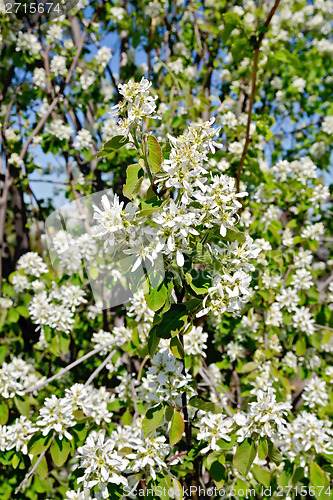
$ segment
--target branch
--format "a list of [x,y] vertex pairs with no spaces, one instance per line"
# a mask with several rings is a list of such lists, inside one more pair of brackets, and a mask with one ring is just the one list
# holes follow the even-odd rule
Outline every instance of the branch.
[[38,384],[25,392],[25,394],[28,393],[32,393],[37,390],[41,389],[41,388],[59,378],[67,372],[79,364],[95,354],[96,354],[107,347],[109,347],[115,344],[117,342],[114,340],[111,342],[103,345],[91,351],[82,357],[78,359],[66,367],[61,370],[57,373],[45,381],[40,384]]
[[[251,141],[250,134],[250,128],[252,116],[253,105],[255,100],[256,90],[256,84],[258,64],[259,54],[260,48],[265,35],[265,31],[262,31],[259,36],[258,40],[256,44],[254,52],[253,65],[251,79],[251,92],[248,113],[246,131],[246,136],[243,150],[241,158],[237,169],[236,178],[236,183],[237,191],[239,191],[240,178],[248,148]],[[265,28],[268,28],[269,24],[279,5],[280,0],[275,0],[274,5],[271,10],[264,25]]]
[[200,368],[199,373],[203,379],[215,394],[218,399],[218,400],[223,407],[227,414],[231,417],[233,416],[232,412],[230,410],[222,401],[220,396],[221,396],[217,389],[211,381],[208,374],[204,368]]
[[35,464],[30,471],[19,485],[15,491],[15,495],[23,488],[29,479],[34,473],[42,460],[47,450],[46,449],[42,451],[41,454]]
[[84,385],[85,387],[89,385],[102,369],[106,366],[109,361],[113,356],[116,352],[116,348],[115,350],[111,351],[107,357],[104,360],[95,370],[90,376]]
[[[66,78],[58,94],[53,100],[45,114],[38,123],[24,144],[21,151],[20,158],[23,160],[33,139],[39,132],[42,128],[53,111],[58,103],[66,87],[70,82],[71,80],[79,60],[79,58],[83,49],[85,41],[87,34],[88,26],[84,31],[82,35],[81,40],[76,53],[69,70]],[[94,21],[95,17],[94,15],[90,22],[90,24]]]

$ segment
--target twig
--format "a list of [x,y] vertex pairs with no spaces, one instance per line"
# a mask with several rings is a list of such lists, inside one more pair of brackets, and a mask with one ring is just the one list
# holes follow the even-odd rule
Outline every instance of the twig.
[[42,383],[35,386],[25,392],[26,393],[31,393],[35,391],[40,389],[46,385],[52,382],[60,377],[68,371],[95,354],[96,354],[105,348],[115,344],[117,342],[114,340],[111,342],[103,345],[86,354],[82,357],[78,359]]
[[328,330],[333,332],[333,328],[323,325],[315,324],[313,326],[318,329],[323,329]]
[[232,417],[233,415],[232,413],[226,405],[221,401],[220,394],[217,390],[213,383],[211,381],[208,375],[204,369],[205,368],[200,368],[199,373],[217,397],[220,403],[223,407],[227,414]]
[[130,384],[132,396],[134,409],[135,411],[133,418],[133,422],[134,422],[139,414],[138,408],[137,405],[137,401],[135,389],[134,382],[135,379],[131,376],[131,382]]
[[333,282],[333,272],[326,280],[319,285],[317,289],[318,289],[319,292],[323,291],[331,282],[332,280]]
[[105,359],[95,370],[90,376],[84,385],[85,387],[89,385],[102,369],[106,366],[109,361],[113,356],[116,352],[117,351],[116,349],[109,353],[109,354]]
[[[76,53],[69,70],[66,78],[59,92],[55,97],[49,107],[47,111],[43,116],[27,139],[22,148],[20,155],[20,159],[24,160],[26,154],[29,146],[34,138],[40,131],[55,108],[63,94],[64,90],[70,82],[79,60],[79,58],[83,49],[85,41],[87,34],[88,26],[84,31],[82,35],[81,40]],[[95,17],[96,16],[92,16],[90,24],[94,21]]]
[[[250,136],[250,130],[252,115],[253,105],[255,100],[256,90],[256,82],[258,65],[259,53],[261,45],[265,35],[265,31],[262,31],[259,36],[258,40],[255,46],[251,79],[251,92],[248,113],[246,131],[246,136],[243,150],[241,158],[237,169],[236,178],[236,183],[237,191],[239,191],[240,179],[241,174],[244,164],[245,159],[251,139]],[[270,22],[278,7],[280,0],[276,0],[264,24],[264,28],[268,28]]]
[[[187,397],[186,392],[185,390],[182,394],[182,408],[184,416],[185,431],[186,441],[188,449],[189,451],[192,447],[192,440],[191,425],[189,419],[187,404]],[[183,363],[182,372],[184,376],[186,376],[185,359],[182,359]],[[183,343],[183,336],[179,334],[179,338],[182,345]]]
[[241,407],[241,392],[239,376],[238,375],[236,369],[234,369],[232,375],[234,379],[236,388],[237,400],[237,409],[240,409]]
[[15,491],[15,495],[23,488],[29,479],[34,473],[42,460],[47,450],[46,449],[42,451],[41,454],[35,464],[30,471],[19,485]]
[[172,457],[167,459],[167,462],[170,462],[178,458],[187,454],[188,452],[189,451],[185,451],[181,452]]

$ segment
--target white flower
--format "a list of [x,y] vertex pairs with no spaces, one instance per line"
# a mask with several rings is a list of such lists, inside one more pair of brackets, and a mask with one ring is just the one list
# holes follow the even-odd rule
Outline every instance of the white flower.
[[284,230],[282,236],[282,244],[286,246],[291,247],[294,245],[294,239],[292,233],[292,231],[288,228]]
[[37,420],[37,425],[41,427],[42,434],[45,436],[53,429],[58,435],[59,439],[62,439],[64,435],[68,439],[72,439],[71,434],[66,430],[76,424],[73,414],[73,405],[65,398],[58,399],[54,394],[50,398],[46,398],[44,405],[39,412],[39,416]]
[[38,87],[43,88],[46,86],[46,74],[44,68],[35,68],[33,74],[33,80],[34,84]]
[[313,239],[319,241],[320,238],[324,235],[325,229],[323,222],[319,222],[314,224],[309,224],[304,227],[301,233],[302,238],[309,239]]
[[17,452],[21,452],[25,455],[29,454],[27,445],[29,441],[32,436],[38,429],[28,418],[24,416],[20,416],[10,425],[0,425],[0,451],[8,451],[14,448]]
[[23,395],[26,390],[32,386],[36,385],[40,378],[36,372],[34,366],[18,358],[13,358],[10,363],[3,362],[0,371],[0,393],[3,398],[11,398],[16,395],[14,394]]
[[10,157],[9,158],[8,163],[9,163],[17,167],[18,167],[22,166],[24,162],[23,161],[17,153],[12,153]]
[[235,362],[234,361],[239,359],[244,356],[244,347],[236,342],[232,341],[227,345],[227,354],[229,357],[231,362]]
[[220,449],[219,445],[217,444],[218,440],[223,439],[228,442],[232,439],[229,434],[232,432],[232,427],[234,426],[234,422],[232,418],[228,418],[222,414],[215,414],[208,412],[201,417],[198,423],[199,431],[197,435],[197,439],[205,441],[209,444],[205,448],[201,450],[201,453],[204,454],[211,450],[215,451]]
[[85,72],[80,75],[80,83],[82,87],[83,90],[87,90],[94,84],[96,77],[95,73],[91,70],[86,70]]
[[171,71],[177,75],[178,74],[182,72],[183,72],[184,68],[183,67],[183,63],[181,58],[176,59],[176,60],[169,62],[169,67]]
[[94,430],[88,437],[84,445],[78,448],[78,456],[80,460],[80,468],[84,468],[84,475],[78,478],[77,483],[83,482],[83,488],[91,488],[97,485],[101,491],[102,498],[109,498],[109,494],[107,487],[108,483],[127,486],[127,480],[123,474],[129,463],[128,459],[124,458],[114,450],[114,442],[110,439],[106,439],[102,432],[98,433]]
[[29,54],[36,56],[41,51],[42,47],[37,38],[34,34],[30,33],[24,33],[20,31],[18,34],[17,38],[16,47],[16,51],[24,51],[29,52]]
[[68,71],[66,67],[66,57],[60,55],[56,55],[51,59],[50,66],[50,71],[56,76],[66,76]]
[[116,135],[119,135],[119,128],[117,122],[114,117],[109,118],[103,122],[103,124],[101,128],[102,140],[105,142],[110,139]]
[[131,235],[133,232],[133,222],[136,212],[136,206],[129,202],[124,208],[124,202],[119,202],[119,198],[116,193],[110,200],[106,195],[102,196],[101,201],[104,211],[95,205],[93,205],[94,211],[95,211],[93,217],[98,223],[98,225],[94,227],[94,234],[97,238],[106,235],[108,236],[104,243],[105,250],[109,247],[115,247],[117,242],[119,246],[126,244],[127,249],[126,236],[127,229]]
[[92,137],[90,133],[87,129],[82,129],[78,131],[75,141],[73,144],[74,148],[79,149],[77,150],[88,149],[91,147]]
[[293,462],[297,456],[301,456],[301,462],[302,466],[307,465],[313,458],[313,453],[319,454],[326,453],[331,454],[333,451],[332,440],[333,432],[331,428],[331,423],[328,419],[324,420],[320,420],[315,414],[303,411],[297,415],[293,422],[287,424],[283,439],[284,443],[281,450]]
[[292,318],[293,326],[302,332],[306,333],[306,334],[310,335],[314,333],[314,326],[315,322],[309,309],[303,306],[302,307],[296,308],[293,313]]
[[287,352],[283,359],[283,362],[286,369],[290,368],[294,371],[298,370],[297,369],[297,356],[296,356],[290,351],[288,352]]
[[107,66],[110,61],[112,57],[112,52],[110,48],[105,46],[103,47],[102,47],[98,50],[96,55],[94,59],[96,60],[98,65],[100,65],[103,69]]
[[290,312],[296,309],[300,300],[296,290],[292,288],[288,287],[286,288],[281,288],[279,294],[276,295],[276,301],[279,303],[281,308],[285,307],[288,312]]
[[204,333],[202,325],[197,327],[193,326],[190,332],[184,336],[184,346],[186,354],[191,355],[198,355],[205,356],[205,350],[207,347],[206,343],[209,335],[205,332]]
[[4,297],[0,297],[0,307],[5,309],[9,309],[13,304],[13,302],[10,298]]
[[23,275],[19,273],[15,273],[12,277],[12,283],[13,287],[16,292],[21,292],[30,287],[30,284],[28,279],[26,275]]
[[294,263],[296,268],[310,267],[313,257],[313,255],[311,251],[300,248],[298,254],[294,256]]
[[242,154],[244,146],[239,142],[235,141],[235,142],[230,143],[228,147],[228,151],[233,154],[239,156]]
[[115,114],[119,112],[123,114],[126,109],[127,113],[127,117],[118,119],[118,125],[122,134],[128,135],[130,127],[132,123],[140,123],[145,117],[149,116],[152,118],[158,118],[154,113],[156,109],[155,101],[157,98],[150,95],[148,90],[152,84],[146,79],[143,76],[140,82],[135,82],[132,80],[125,84],[119,84],[118,87],[119,93],[125,98],[121,102],[113,107],[114,113]]
[[35,252],[28,252],[21,256],[17,264],[17,270],[24,270],[25,274],[32,275],[38,277],[47,272],[48,272],[47,266],[39,255]]
[[279,327],[282,325],[283,321],[283,317],[282,313],[280,309],[281,307],[279,303],[275,302],[270,306],[265,315],[265,321],[267,325],[269,325]]
[[330,115],[325,117],[322,124],[322,128],[323,132],[328,133],[326,134],[332,135],[333,133],[333,115]]
[[303,78],[295,76],[291,84],[291,87],[296,88],[300,93],[304,92],[306,85],[306,80],[303,79]]
[[160,472],[163,468],[167,468],[167,465],[163,459],[169,453],[170,449],[169,445],[167,445],[165,436],[159,436],[157,437],[149,437],[143,440],[141,439],[132,439],[130,442],[133,449],[136,453],[133,461],[131,465],[133,472],[146,471],[147,477],[151,476],[155,481],[156,477],[156,472]]
[[314,284],[311,272],[305,269],[306,268],[302,268],[300,269],[296,269],[295,274],[291,282],[291,285],[293,285],[297,291],[302,290],[308,290]]
[[47,40],[51,43],[55,42],[57,40],[61,40],[63,36],[63,30],[61,25],[57,24],[52,24],[48,29],[46,35]]
[[257,393],[257,402],[249,403],[250,408],[248,413],[237,413],[234,415],[234,419],[239,426],[241,427],[238,432],[239,437],[238,441],[242,441],[245,437],[254,435],[265,436],[272,438],[280,437],[284,430],[287,423],[284,417],[291,408],[291,404],[289,402],[279,403],[276,402],[276,397],[273,389],[270,387],[266,393],[260,390]]
[[65,124],[62,120],[58,119],[57,119],[47,124],[46,128],[46,132],[47,132],[56,137],[60,140],[68,140],[71,138],[72,134],[72,130],[70,126]]
[[302,394],[303,402],[304,400],[304,405],[308,406],[309,408],[313,408],[317,406],[325,406],[328,402],[328,395],[326,389],[326,382],[322,380],[317,376],[311,378],[304,390]]

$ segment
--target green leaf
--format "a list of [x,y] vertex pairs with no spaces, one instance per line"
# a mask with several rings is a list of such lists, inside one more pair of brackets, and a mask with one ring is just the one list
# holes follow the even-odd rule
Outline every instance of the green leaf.
[[178,441],[179,442],[183,435],[185,426],[183,418],[181,414],[177,411],[175,411],[175,412],[172,419],[169,437],[169,441],[171,446],[175,445]]
[[87,434],[87,431],[86,422],[82,422],[77,424],[71,428],[71,431],[74,431],[79,440],[82,441],[84,440]]
[[95,281],[98,277],[99,275],[99,271],[97,267],[95,266],[90,266],[88,272],[90,278]]
[[0,425],[4,425],[7,423],[9,415],[9,410],[7,404],[3,401],[1,401],[0,404]]
[[7,322],[12,323],[17,323],[17,320],[18,322],[20,316],[18,312],[12,307],[8,310],[7,321]]
[[164,424],[164,408],[162,404],[159,404],[159,405],[152,408],[148,409],[144,418],[143,421],[142,425],[145,437],[147,437],[152,431]]
[[171,406],[167,406],[165,409],[165,418],[167,422],[169,422],[171,421],[174,414],[175,408]]
[[223,439],[222,438],[217,441],[217,445],[219,446],[221,450],[228,450],[232,448],[235,444],[237,440],[237,436],[235,435],[231,435],[230,438],[231,438],[230,441]]
[[145,294],[145,297],[147,305],[151,310],[156,311],[157,311],[162,308],[165,303],[167,297],[167,293],[168,291],[166,286],[164,282],[162,282],[157,288],[151,289],[150,288],[149,293]]
[[130,425],[132,424],[133,418],[130,412],[129,411],[125,411],[125,412],[122,416],[122,424],[123,426]]
[[157,196],[153,196],[153,197],[141,203],[141,210],[138,214],[138,216],[142,217],[144,216],[148,216],[157,211],[168,201],[166,199],[163,203]]
[[12,459],[11,465],[15,470],[18,466],[20,462],[20,456],[17,454],[15,454]]
[[186,306],[182,304],[173,304],[168,311],[163,314],[162,318],[160,323],[156,325],[152,328],[156,333],[158,337],[167,339],[176,336],[179,332],[185,325],[188,317],[187,310]]
[[282,460],[282,456],[280,452],[275,446],[272,442],[272,441],[268,439],[268,455],[270,459],[271,460],[277,465],[279,465],[280,464]]
[[212,452],[207,456],[207,466],[209,470],[210,468],[213,463],[213,462],[218,461],[223,464],[225,460],[224,452],[223,452],[220,450],[216,450]]
[[269,472],[266,470],[255,464],[252,467],[251,472],[254,476],[256,480],[265,486],[267,489],[270,485],[271,476]]
[[255,442],[250,438],[246,438],[237,448],[236,452],[234,456],[233,463],[239,472],[245,477],[250,470],[254,459],[256,455],[256,449]]
[[148,351],[150,356],[153,357],[157,350],[159,343],[160,339],[161,338],[157,336],[156,329],[155,330],[154,327],[150,330],[148,338]]
[[224,45],[225,45],[229,38],[232,32],[235,28],[235,25],[231,24],[227,23],[229,24],[226,24],[221,34],[221,39]]
[[69,336],[65,333],[63,332],[59,332],[61,333],[57,335],[57,340],[58,346],[60,353],[65,354],[68,352],[70,345],[71,340]]
[[172,338],[170,342],[170,350],[174,356],[180,359],[183,359],[185,356],[185,352],[184,347],[180,340],[179,340],[178,336],[176,336]]
[[207,248],[201,243],[198,243],[195,248],[193,257],[193,261],[196,263],[208,265],[212,262],[212,258],[211,254]]
[[135,198],[139,191],[142,182],[144,178],[144,171],[141,165],[137,164],[132,164],[127,167],[126,174],[126,182],[123,188],[123,193],[127,198],[131,200]]
[[[42,481],[43,480],[47,477],[48,473],[48,467],[46,458],[44,456],[36,469],[36,473],[39,477]],[[32,464],[34,465],[38,459],[37,457],[34,457]]]
[[211,412],[215,414],[220,414],[222,413],[222,409],[216,404],[199,397],[195,396],[189,399],[189,405],[193,407],[207,412]]
[[129,141],[129,138],[121,135],[116,135],[118,136],[115,136],[104,144],[102,149],[97,155],[98,159],[99,158],[106,156],[114,151],[119,149],[126,145]]
[[253,371],[257,369],[258,368],[258,364],[254,362],[250,362],[246,363],[240,368],[239,373],[248,373]]
[[30,413],[31,398],[28,396],[25,397],[21,396],[16,396],[15,395],[14,400],[16,407],[20,413],[20,414],[24,416],[29,417]]
[[296,342],[296,353],[298,356],[302,356],[305,354],[306,350],[306,341],[303,337]]
[[214,481],[215,481],[219,483],[226,480],[227,479],[227,475],[225,467],[218,461],[214,461],[211,466],[210,469],[210,473]]
[[245,234],[237,229],[238,228],[232,227],[234,228],[228,228],[227,231],[226,236],[223,238],[230,242],[237,241],[241,244],[245,243],[246,239],[246,238]]
[[260,460],[265,460],[268,454],[268,445],[267,441],[265,437],[261,437],[259,438],[258,447],[258,456]]
[[196,294],[206,294],[208,289],[211,285],[211,279],[207,271],[201,270],[191,269],[185,276],[187,282],[192,289]]
[[57,466],[59,467],[63,465],[66,461],[68,457],[71,448],[70,443],[65,437],[61,440],[56,436],[52,443],[50,450],[51,455],[52,459]]
[[16,311],[22,316],[26,318],[28,318],[30,315],[28,308],[22,305],[20,305],[16,307]]
[[318,500],[323,500],[328,498],[326,491],[329,486],[329,479],[317,463],[313,462],[310,465],[310,483],[315,489],[315,498]]
[[43,436],[41,431],[38,431],[37,433],[33,435],[29,441],[28,446],[29,453],[30,453],[35,456],[40,455],[44,450],[48,448],[51,443],[53,435],[51,431],[47,436]]
[[154,174],[158,172],[160,170],[162,163],[162,151],[161,147],[159,143],[155,137],[151,135],[150,134],[147,138],[148,154],[147,156],[148,164],[151,170]]
[[286,461],[284,465],[284,470],[279,475],[277,479],[277,485],[283,487],[283,488],[287,486],[293,475],[294,469],[294,465],[292,464],[288,461]]

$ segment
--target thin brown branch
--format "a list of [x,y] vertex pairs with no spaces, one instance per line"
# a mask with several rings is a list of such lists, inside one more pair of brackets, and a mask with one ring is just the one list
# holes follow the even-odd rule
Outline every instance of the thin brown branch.
[[38,459],[35,464],[30,471],[19,485],[15,491],[15,495],[17,495],[19,491],[23,488],[28,481],[29,479],[35,472],[42,460],[47,450],[46,449],[42,451]]
[[[251,79],[251,90],[248,113],[246,130],[246,134],[244,146],[240,161],[237,169],[236,178],[236,185],[237,191],[239,191],[240,179],[246,155],[251,141],[250,134],[250,128],[251,124],[253,107],[255,99],[256,93],[256,87],[258,64],[260,48],[265,35],[265,31],[262,31],[259,36],[254,51],[253,63]],[[264,28],[268,28],[269,24],[279,5],[280,0],[276,0],[264,24]]]
[[116,352],[116,348],[115,350],[111,351],[101,364],[100,364],[90,376],[87,380],[84,385],[85,387],[89,385],[100,372],[107,364],[111,359]]
[[64,375],[64,374],[90,357],[96,354],[102,350],[115,344],[115,339],[113,341],[104,345],[100,346],[89,352],[66,367],[64,368],[54,375],[41,383],[27,390],[25,393],[32,393],[37,390],[38,390]]
[[[78,46],[76,54],[73,60],[65,80],[63,83],[59,92],[55,97],[49,107],[47,111],[43,116],[27,139],[23,146],[19,157],[23,160],[33,139],[39,132],[42,128],[53,111],[58,103],[65,89],[70,82],[79,61],[80,56],[83,50],[88,28],[86,28],[83,33],[81,39],[80,43]],[[94,21],[95,17],[94,15],[90,22],[90,24]]]

